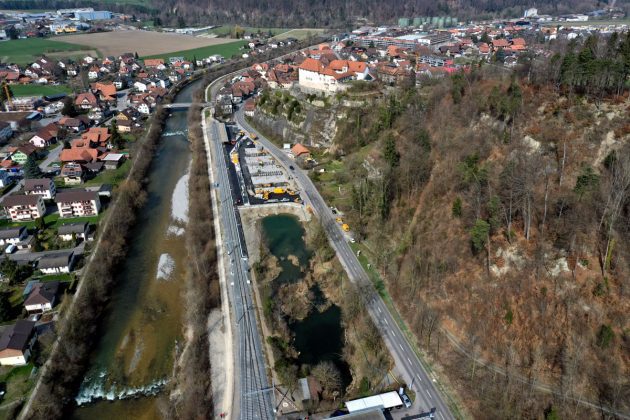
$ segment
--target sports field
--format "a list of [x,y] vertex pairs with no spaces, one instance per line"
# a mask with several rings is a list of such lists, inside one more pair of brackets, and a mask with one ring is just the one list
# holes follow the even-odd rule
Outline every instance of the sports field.
[[4,41],[0,42],[0,61],[7,63],[15,63],[19,65],[23,65],[31,63],[39,56],[47,53],[89,50],[89,46],[67,42],[63,42],[55,40],[38,38],[33,38],[29,39],[25,39]]
[[140,56],[159,56],[177,51],[215,46],[219,47],[234,41],[228,39],[196,37],[188,35],[140,30],[132,30],[128,31],[121,31],[63,36],[64,40],[89,46],[100,51],[103,56],[117,56],[126,52],[136,53]]

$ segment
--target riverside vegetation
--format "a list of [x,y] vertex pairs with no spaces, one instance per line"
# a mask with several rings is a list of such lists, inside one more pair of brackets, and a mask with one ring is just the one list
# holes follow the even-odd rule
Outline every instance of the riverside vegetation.
[[566,418],[630,412],[630,319],[630,248],[630,105],[627,79],[630,72],[630,34],[603,39],[594,37],[560,47],[550,59],[538,58],[521,63],[512,75],[492,66],[479,66],[440,81],[423,80],[420,87],[395,88],[372,102],[372,106],[359,108],[332,107],[340,122],[332,147],[327,150],[313,150],[321,165],[311,174],[329,203],[341,209],[360,243],[355,246],[375,266],[382,293],[390,295],[420,347],[441,371],[473,417],[510,418]]

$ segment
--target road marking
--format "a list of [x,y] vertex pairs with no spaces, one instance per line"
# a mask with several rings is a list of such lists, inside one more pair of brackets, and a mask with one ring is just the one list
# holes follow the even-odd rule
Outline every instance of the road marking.
[[401,344],[399,342],[399,348],[400,346],[401,350],[404,350]]
[[409,357],[407,357],[408,362],[411,364],[412,364],[412,363]]
[[430,391],[427,389],[425,389],[426,393],[430,396],[431,396]]
[[388,324],[388,323],[387,319],[384,319],[385,324],[389,325]]
[[381,313],[382,313],[382,311],[380,307],[378,307],[378,312]]

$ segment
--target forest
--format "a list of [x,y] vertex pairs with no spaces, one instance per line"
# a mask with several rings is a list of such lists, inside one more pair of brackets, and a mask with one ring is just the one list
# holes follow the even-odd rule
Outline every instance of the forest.
[[315,170],[313,177],[328,201],[337,204],[360,241],[360,248],[377,268],[385,287],[430,360],[442,369],[447,387],[458,398],[463,412],[474,418],[569,418],[630,412],[630,322],[627,316],[630,310],[630,131],[629,108],[630,34],[594,37],[568,44],[549,56],[523,60],[513,73],[487,63],[441,80],[422,80],[420,86],[392,89],[368,106],[353,108],[331,107],[341,120],[332,148],[319,152],[322,168],[343,166],[343,170],[324,175]]
[[540,13],[556,14],[586,12],[603,7],[608,3],[591,0],[566,0],[537,2],[532,0],[521,1],[513,0],[461,0],[454,2],[450,1],[410,0],[390,0],[385,8],[383,2],[374,0],[362,0],[351,2],[339,0],[314,1],[308,0],[241,0],[237,1],[217,0],[143,0],[115,3],[104,0],[35,0],[27,2],[23,0],[0,0],[1,9],[50,9],[91,6],[97,8],[135,14],[138,18],[149,19],[157,18],[166,26],[200,25],[237,23],[256,26],[285,27],[325,27],[343,29],[353,24],[360,18],[377,23],[395,23],[399,17],[432,16],[457,16],[460,20],[483,19],[494,17],[521,17],[526,8],[534,6],[538,8]]

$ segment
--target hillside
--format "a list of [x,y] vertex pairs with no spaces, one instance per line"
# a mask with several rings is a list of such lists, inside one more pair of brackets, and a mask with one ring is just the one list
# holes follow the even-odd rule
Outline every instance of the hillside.
[[[585,72],[605,63],[587,52],[596,46],[589,40],[577,54],[581,57],[577,65],[571,52],[553,64],[541,63],[519,77],[491,66],[415,88],[395,89],[365,106],[347,107],[352,93],[331,98],[325,107],[316,109],[303,97],[299,114],[327,125],[326,109],[335,117],[331,145],[321,131],[299,127],[317,127],[317,123],[290,116],[291,122],[267,131],[293,136],[291,132],[314,133],[306,138],[307,145],[326,145],[313,151],[319,164],[312,176],[329,203],[338,207],[360,241],[357,247],[376,266],[385,286],[422,348],[446,378],[467,412],[475,418],[573,418],[578,411],[590,418],[597,412],[575,402],[584,400],[625,413],[630,413],[630,298],[630,103],[627,89],[620,88],[627,72],[602,82],[600,72]],[[602,55],[611,68],[621,56]],[[274,118],[281,121],[290,115],[276,111]],[[630,39],[625,37],[625,54],[626,58]],[[270,118],[256,117],[260,125]]]
[[526,8],[534,6],[542,13],[560,14],[592,11],[603,5],[595,0],[524,1],[510,0],[391,0],[384,5],[383,1],[369,0],[349,1],[337,0],[316,1],[306,0],[240,0],[236,1],[220,0],[127,0],[116,2],[109,0],[29,0],[0,0],[0,9],[53,9],[90,6],[99,9],[112,10],[136,15],[140,18],[158,18],[166,26],[202,24],[223,24],[234,23],[261,26],[288,27],[321,27],[344,28],[353,23],[360,17],[376,23],[394,22],[400,17],[431,16],[456,16],[461,20],[474,18],[478,20],[494,16],[511,17],[520,17]]

